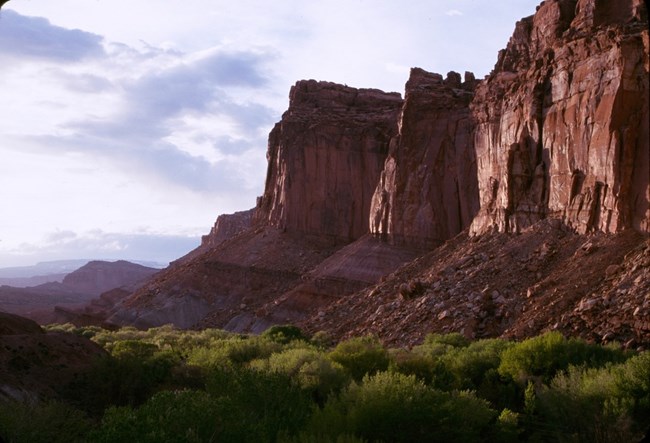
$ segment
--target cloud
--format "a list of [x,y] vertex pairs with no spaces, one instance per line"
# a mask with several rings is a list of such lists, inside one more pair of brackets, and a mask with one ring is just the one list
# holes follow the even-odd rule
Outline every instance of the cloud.
[[101,230],[92,230],[79,233],[68,231],[56,231],[46,234],[42,241],[35,243],[23,243],[15,250],[0,253],[0,262],[12,262],[6,257],[17,257],[12,261],[30,263],[29,258],[33,257],[39,260],[58,260],[72,257],[94,259],[123,259],[142,260],[160,262],[169,262],[189,252],[200,244],[200,239],[195,237],[176,235],[164,235],[152,233],[121,234],[105,232]]
[[92,57],[99,57],[103,55],[102,37],[88,32],[67,29],[53,25],[46,19],[37,17],[30,17],[21,15],[11,10],[3,10],[0,14],[0,45],[3,55],[13,55],[21,58],[28,57],[58,61],[73,62]]
[[109,49],[103,57],[72,69],[65,63],[39,71],[39,84],[48,83],[59,85],[58,91],[50,102],[69,118],[60,117],[55,126],[36,135],[24,134],[23,138],[35,149],[47,154],[70,153],[85,155],[91,163],[109,164],[142,180],[153,180],[155,187],[174,186],[205,194],[234,194],[253,187],[260,187],[264,180],[258,172],[264,169],[264,154],[267,134],[277,116],[277,111],[254,101],[268,85],[267,67],[276,55],[255,49],[239,50],[217,47],[192,53],[165,50],[147,45],[137,48],[121,44],[108,44]]
[[446,15],[449,16],[460,16],[464,15],[462,12],[456,9],[452,9],[445,12]]

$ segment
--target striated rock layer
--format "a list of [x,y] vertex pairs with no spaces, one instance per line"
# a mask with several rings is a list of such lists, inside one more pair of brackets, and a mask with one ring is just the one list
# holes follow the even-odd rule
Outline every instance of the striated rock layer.
[[500,53],[495,69],[489,77],[478,85],[471,107],[476,126],[474,138],[481,208],[471,227],[474,234],[493,229],[516,232],[546,217],[560,218],[581,233],[592,231],[616,232],[629,226],[647,233],[650,229],[649,195],[648,80],[648,48],[647,13],[642,2],[635,0],[612,2],[585,0],[549,0],[541,4],[536,14],[518,22],[506,49]]

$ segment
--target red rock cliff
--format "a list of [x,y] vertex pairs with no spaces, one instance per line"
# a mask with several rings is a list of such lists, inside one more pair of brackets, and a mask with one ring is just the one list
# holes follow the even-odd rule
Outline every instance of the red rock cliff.
[[474,142],[476,152],[481,211],[470,227],[474,234],[494,228],[515,232],[545,217],[560,218],[579,232],[596,230],[614,232],[630,226],[645,232],[650,230],[649,190],[648,85],[648,48],[647,11],[640,0],[609,1],[599,0],[548,0],[540,5],[536,14],[518,22],[506,49],[500,53],[495,69],[477,88],[471,107],[476,123]]
[[370,229],[373,234],[388,238],[392,243],[434,246],[455,235],[470,224],[478,209],[478,197],[476,165],[472,142],[472,127],[468,105],[473,96],[475,81],[472,73],[466,73],[464,84],[459,74],[451,71],[444,80],[441,75],[429,73],[418,68],[414,68],[406,85],[405,101],[400,117],[399,134],[391,143],[391,148],[373,198],[370,216]]
[[265,191],[258,203],[257,221],[289,231],[332,237],[347,241],[355,239],[368,232],[368,216],[372,196],[384,163],[390,139],[397,134],[397,118],[402,102],[400,94],[370,89],[357,89],[332,83],[310,80],[297,82],[291,89],[289,108],[269,135],[268,156],[268,168]]

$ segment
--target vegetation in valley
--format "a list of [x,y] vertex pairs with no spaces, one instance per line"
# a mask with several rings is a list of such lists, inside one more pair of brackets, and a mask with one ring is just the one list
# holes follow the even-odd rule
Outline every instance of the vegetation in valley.
[[412,349],[387,349],[374,337],[355,337],[332,346],[323,333],[308,338],[294,326],[275,326],[259,336],[240,335],[217,330],[187,331],[166,326],[142,331],[131,328],[110,331],[95,327],[78,328],[68,324],[47,327],[88,337],[107,349],[107,356],[97,361],[92,371],[65,388],[58,399],[37,403],[6,403],[0,405],[0,441],[13,442],[338,442],[429,442],[516,441],[624,442],[637,441],[647,434],[650,423],[650,352],[628,352],[614,346],[595,345],[552,332],[520,342],[492,339],[470,341],[459,334],[431,335]]

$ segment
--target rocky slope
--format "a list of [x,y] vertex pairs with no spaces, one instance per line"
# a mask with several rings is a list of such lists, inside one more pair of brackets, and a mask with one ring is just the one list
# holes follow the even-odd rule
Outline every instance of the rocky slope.
[[323,331],[338,338],[371,333],[394,345],[411,345],[420,342],[428,332],[459,332],[471,338],[499,337],[524,338],[549,330],[559,330],[567,335],[578,336],[597,342],[616,341],[629,347],[650,347],[650,239],[632,230],[617,234],[580,235],[556,220],[541,221],[517,234],[495,232],[472,238],[465,232],[399,269],[380,283],[334,303],[320,313],[300,324],[310,332]]
[[85,372],[89,371],[97,358],[106,354],[100,346],[86,338],[66,333],[46,333],[33,321],[14,315],[0,312],[0,385],[0,402],[11,400],[30,401],[55,398],[63,394],[69,385],[80,378]]
[[398,94],[312,81],[299,81],[291,90],[289,108],[269,136],[267,184],[255,210],[251,228],[168,269],[123,302],[110,319],[116,323],[149,326],[170,322],[183,326],[215,326],[240,331],[260,331],[272,323],[299,322],[310,331],[325,330],[337,337],[371,332],[395,344],[412,344],[431,331],[461,331],[470,337],[505,336],[522,337],[551,329],[600,341],[622,340],[629,347],[650,344],[647,234],[650,230],[650,181],[648,13],[641,1],[549,0],[541,3],[535,14],[518,22],[506,49],[500,52],[494,71],[481,81],[451,72],[445,77],[414,68],[407,83],[404,101]]

